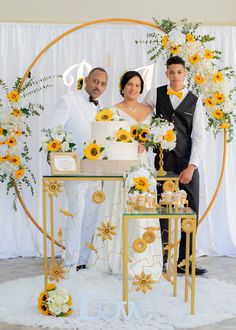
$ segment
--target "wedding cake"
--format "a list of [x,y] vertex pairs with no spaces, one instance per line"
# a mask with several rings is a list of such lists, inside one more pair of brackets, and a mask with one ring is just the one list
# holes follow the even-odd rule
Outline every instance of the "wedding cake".
[[138,160],[138,141],[133,141],[128,142],[116,141],[115,139],[117,132],[122,131],[126,132],[130,132],[130,123],[123,121],[93,121],[91,124],[91,133],[92,139],[105,148],[105,153],[108,160]]
[[130,169],[130,166],[140,165],[141,163],[139,159],[138,148],[138,142],[133,140],[130,130],[130,124],[125,121],[118,120],[116,121],[95,121],[91,122],[91,136],[92,144],[97,148],[99,147],[102,154],[97,160],[85,159],[81,160],[81,172],[87,173],[91,173],[99,175],[110,175],[114,174],[123,175],[123,173]]

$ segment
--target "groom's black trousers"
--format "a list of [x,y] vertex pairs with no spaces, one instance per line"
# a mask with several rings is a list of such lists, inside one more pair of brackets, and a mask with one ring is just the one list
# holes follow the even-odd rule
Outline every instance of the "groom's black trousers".
[[[198,220],[199,204],[199,173],[197,169],[195,169],[191,182],[188,184],[183,184],[179,183],[179,189],[182,189],[186,191],[189,204],[189,206],[196,214]],[[177,157],[174,152],[168,152],[164,157],[164,169],[167,171],[173,172],[178,175],[188,166],[189,161],[189,157],[185,157],[181,158]],[[181,234],[181,238],[180,242],[179,251],[178,263],[185,259],[186,255],[186,234],[182,229]],[[163,249],[168,243],[168,219],[161,219],[160,224],[162,236],[162,241]],[[163,262],[166,264],[168,256],[168,250],[163,250]],[[155,159],[155,165],[156,169],[159,169],[159,156],[157,155]],[[160,195],[162,191],[162,186],[157,186],[158,194],[158,199],[160,199]],[[190,235],[190,256],[192,253],[192,235]]]

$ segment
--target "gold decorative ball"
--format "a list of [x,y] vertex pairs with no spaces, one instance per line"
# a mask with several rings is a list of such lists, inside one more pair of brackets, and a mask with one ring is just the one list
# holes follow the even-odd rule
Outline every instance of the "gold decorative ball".
[[92,199],[95,203],[99,204],[103,203],[106,197],[105,193],[102,191],[95,191],[92,195]]

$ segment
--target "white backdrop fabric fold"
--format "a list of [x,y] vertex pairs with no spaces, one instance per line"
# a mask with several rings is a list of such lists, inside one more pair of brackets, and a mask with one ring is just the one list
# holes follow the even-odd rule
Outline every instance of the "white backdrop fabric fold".
[[[103,98],[103,104],[108,106],[117,102],[121,99],[118,90],[119,77],[125,71],[149,66],[152,79],[147,79],[144,68],[140,70],[146,81],[146,88],[140,98],[141,102],[147,90],[147,87],[160,85],[166,83],[164,61],[161,57],[155,64],[150,62],[147,51],[150,47],[146,44],[136,44],[134,40],[145,40],[148,32],[153,32],[152,28],[139,25],[113,24],[102,24],[92,26],[79,30],[64,38],[52,47],[39,61],[32,70],[32,75],[36,78],[45,76],[62,74],[68,67],[80,63],[84,60],[93,67],[98,66],[104,67],[108,71],[109,77],[109,83]],[[225,176],[219,193],[214,205],[209,214],[198,229],[198,255],[221,255],[236,256],[236,223],[235,219],[236,209],[235,197],[236,175],[235,167],[236,163],[236,137],[233,142],[228,145],[227,162]],[[0,78],[7,82],[10,87],[17,77],[21,77],[39,52],[50,42],[59,35],[73,26],[61,24],[22,24],[0,23]],[[30,222],[19,203],[17,205],[19,210],[15,213],[12,207],[12,192],[7,196],[5,186],[0,183],[0,258],[7,258],[21,256],[37,256],[43,254],[42,235]],[[61,79],[53,78],[53,87],[32,97],[34,100],[45,105],[45,110],[39,118],[31,118],[29,122],[32,130],[32,137],[28,142],[32,159],[30,165],[38,183],[34,188],[35,193],[33,198],[26,187],[22,192],[23,198],[30,211],[42,226],[42,192],[41,181],[42,175],[50,172],[44,156],[38,152],[40,145],[40,130],[45,127],[59,100],[60,95],[76,88],[76,82],[70,87],[65,86]],[[218,135],[216,139],[208,131],[204,160],[200,168],[201,182],[200,215],[204,212],[210,201],[214,192],[220,175],[223,147],[223,134]],[[211,49],[222,50],[222,66],[232,66],[236,69],[236,27],[200,27],[199,32],[216,36],[216,41],[212,42]],[[57,210],[56,215],[56,230],[64,224],[61,215]],[[60,196],[56,203],[58,208],[64,207],[65,202],[64,197]],[[72,73],[76,80],[76,69]]]

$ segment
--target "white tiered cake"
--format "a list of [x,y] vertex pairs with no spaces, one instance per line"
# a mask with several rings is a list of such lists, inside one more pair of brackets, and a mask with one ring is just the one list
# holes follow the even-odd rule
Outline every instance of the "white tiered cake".
[[81,161],[81,173],[89,173],[100,175],[106,175],[119,174],[121,175],[128,170],[129,170],[130,166],[140,165],[140,162],[138,152],[138,141],[133,141],[129,142],[115,141],[115,137],[117,132],[121,129],[130,132],[130,123],[123,121],[93,121],[91,124],[91,140],[96,142],[99,145],[105,148],[104,153],[108,160],[90,160],[86,159]]
[[130,123],[123,121],[95,121],[91,123],[91,135],[93,140],[97,141],[95,142],[101,145],[105,148],[105,153],[109,161],[110,160],[138,160],[138,141],[126,142],[119,142],[106,139],[114,137],[116,133],[120,128],[125,130],[130,131]]

